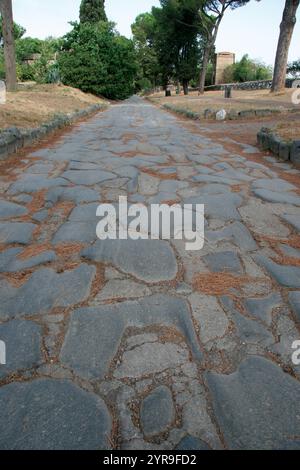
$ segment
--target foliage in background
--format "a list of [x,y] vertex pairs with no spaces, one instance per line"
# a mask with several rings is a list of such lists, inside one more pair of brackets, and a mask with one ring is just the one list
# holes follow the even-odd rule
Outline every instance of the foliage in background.
[[182,84],[187,94],[190,80],[194,78],[196,73],[201,53],[200,49],[201,25],[198,14],[199,6],[199,0],[161,0],[161,8],[153,8],[152,12],[157,22],[157,34],[156,45],[158,52],[159,62],[162,68],[163,85],[167,84],[169,80],[173,78],[177,82]]
[[300,76],[300,59],[298,60],[293,62],[289,64],[288,63],[288,67],[287,71],[291,76],[295,78],[299,78]]
[[[60,49],[62,41],[51,37],[44,40],[33,38],[23,38],[17,41],[16,42],[17,72],[19,80],[23,81],[32,80],[38,83],[51,83],[59,81],[59,75],[56,62],[56,55]],[[32,64],[30,61],[34,53],[40,55]]]
[[160,84],[160,69],[157,52],[155,46],[156,22],[154,16],[150,13],[145,13],[138,16],[131,27],[133,35],[133,40],[136,53],[136,58],[138,66],[136,81],[136,87],[137,91],[143,91],[147,92],[154,88]]
[[0,48],[0,80],[6,79],[5,78],[5,71],[4,56],[4,52],[2,48]]
[[199,18],[202,24],[203,32],[204,51],[202,56],[200,72],[199,88],[200,94],[204,93],[204,88],[206,79],[207,69],[212,52],[216,42],[220,26],[227,11],[231,9],[234,10],[247,4],[251,0],[202,0],[200,3],[199,14]]
[[250,59],[248,55],[244,55],[242,59],[234,64],[226,68],[224,74],[224,83],[235,83],[251,81],[260,80],[268,80],[272,78],[272,68],[256,60]]
[[124,99],[133,94],[135,80],[137,69],[134,46],[132,41],[116,33],[113,23],[105,22],[100,22],[95,24],[89,23],[78,24],[73,22],[73,30],[65,35],[61,53],[59,54],[58,62],[61,78],[64,84],[81,89],[82,91],[104,96],[110,99]]
[[[4,57],[4,53],[3,49],[4,45],[3,43],[2,22],[2,18],[0,14],[0,78],[1,80],[5,79],[5,72]],[[16,23],[14,23],[14,36],[15,40],[18,40],[22,38],[26,31],[23,27]]]
[[[20,25],[16,23],[14,23],[14,36],[15,40],[17,40],[24,36],[26,29]],[[2,24],[2,18],[0,14],[0,47],[3,47],[3,41]]]
[[90,23],[94,24],[100,21],[107,21],[107,17],[105,11],[105,0],[82,0],[80,7],[80,23]]
[[137,53],[139,67],[137,83],[138,87],[152,85],[152,87],[161,86],[166,87],[170,81],[183,85],[187,94],[189,82],[194,79],[199,72],[198,67],[201,54],[201,25],[198,14],[199,5],[201,0],[160,0],[161,7],[153,7],[151,13],[146,13],[138,16],[132,26],[133,39]]

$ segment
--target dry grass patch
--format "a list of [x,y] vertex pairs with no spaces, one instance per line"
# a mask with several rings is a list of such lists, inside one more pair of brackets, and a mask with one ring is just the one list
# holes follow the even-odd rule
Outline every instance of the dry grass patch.
[[[278,123],[274,129],[272,130],[284,140],[286,141],[290,141],[299,140],[300,138],[300,123],[299,121],[295,121],[291,123],[285,122],[287,121],[283,121],[279,123]],[[298,181],[299,183],[299,179],[298,177]]]
[[188,96],[180,95],[175,95],[171,97],[165,97],[163,92],[152,94],[149,98],[151,101],[160,105],[169,104],[175,107],[198,113],[203,112],[206,108],[216,112],[223,108],[227,111],[234,110],[238,112],[247,110],[266,109],[278,109],[282,108],[287,109],[296,108],[296,105],[293,105],[291,96],[294,90],[290,89],[286,89],[284,93],[271,95],[269,90],[232,90],[232,99],[224,99],[224,91],[208,91],[199,96],[197,92],[191,92]]
[[74,256],[79,254],[83,249],[85,245],[84,244],[73,242],[75,243],[62,243],[58,244],[55,246],[55,250],[58,256],[61,258],[66,260]]
[[45,196],[47,191],[46,189],[44,190],[40,190],[36,192],[32,195],[32,199],[26,206],[30,214],[34,213],[40,210],[44,207],[45,203]]
[[193,282],[193,286],[194,290],[195,290],[208,295],[220,296],[232,294],[232,289],[240,290],[243,286],[250,283],[250,282],[255,283],[259,280],[248,276],[236,276],[229,273],[221,272],[219,273],[201,273],[194,276]]
[[141,168],[141,170],[142,172],[159,179],[164,180],[177,180],[177,173],[161,173],[152,169],[148,168]]
[[0,129],[12,127],[28,128],[37,127],[43,123],[50,120],[54,115],[59,113],[66,114],[81,110],[95,104],[105,103],[105,101],[93,95],[84,93],[77,89],[61,85],[52,84],[46,85],[27,85],[20,88],[17,92],[7,93],[7,103],[0,106]]

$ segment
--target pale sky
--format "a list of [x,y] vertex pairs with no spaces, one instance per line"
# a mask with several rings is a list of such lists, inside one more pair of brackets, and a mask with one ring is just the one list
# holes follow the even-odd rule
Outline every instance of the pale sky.
[[[275,56],[280,24],[285,0],[262,0],[258,4],[255,0],[251,0],[249,4],[234,11],[228,12],[222,24],[217,42],[217,52],[226,51],[235,52],[239,60],[246,52],[253,58],[259,59],[268,64],[273,64]],[[14,20],[26,28],[28,36],[43,38],[51,35],[57,37],[62,35],[70,29],[69,21],[73,21],[78,19],[80,0],[13,0]],[[106,0],[106,10],[108,18],[117,23],[117,28],[122,34],[130,38],[131,34],[130,25],[138,14],[148,11],[154,6],[159,6],[159,0]],[[290,60],[300,59],[300,8],[298,14],[298,22],[296,26],[290,51]]]

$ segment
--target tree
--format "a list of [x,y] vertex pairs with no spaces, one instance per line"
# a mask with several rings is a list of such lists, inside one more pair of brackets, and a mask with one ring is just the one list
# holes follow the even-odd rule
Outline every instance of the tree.
[[13,16],[12,9],[12,0],[0,0],[0,10],[2,17],[2,23],[4,46],[5,72],[6,78],[6,86],[8,91],[14,91],[17,86],[16,66],[15,53],[14,30]]
[[199,93],[203,94],[204,92],[206,74],[210,56],[216,41],[220,26],[226,12],[229,8],[233,10],[239,7],[243,6],[249,2],[249,0],[204,0],[199,11],[199,15],[203,26],[205,39],[205,46],[202,59],[201,68],[199,88]]
[[[23,37],[26,32],[26,29],[20,25],[14,22],[13,25],[13,32],[15,41]],[[3,46],[3,20],[0,14],[0,46]]]
[[195,76],[200,55],[200,42],[201,26],[198,13],[201,0],[161,0],[161,8],[153,8],[152,11],[157,23],[157,28],[155,42],[155,46],[158,52],[158,56],[162,77],[163,85],[166,86],[171,78],[183,84],[185,94],[187,94],[189,82]]
[[67,85],[81,89],[82,91],[104,96],[110,99],[125,99],[133,94],[137,69],[135,51],[132,41],[119,35],[114,29],[114,24],[107,22],[98,22],[97,24],[85,23],[83,24],[73,23],[73,30],[65,35],[62,47],[62,51],[59,56],[58,61],[62,82]]
[[157,52],[155,46],[156,21],[152,13],[145,13],[139,15],[131,26],[133,37],[134,47],[135,47],[138,66],[137,86],[138,90],[149,89],[157,86],[160,72]]
[[240,61],[226,68],[224,72],[224,83],[236,83],[259,80],[268,80],[272,78],[272,68],[259,61],[250,59],[248,55],[244,55]]
[[105,0],[82,0],[80,7],[80,23],[96,23],[100,21],[107,21],[107,17],[105,11]]
[[285,88],[286,73],[287,67],[289,49],[291,42],[294,29],[296,22],[296,13],[299,6],[300,0],[286,0],[283,15],[282,21],[280,27],[280,32],[275,62],[273,82],[271,92],[278,92]]

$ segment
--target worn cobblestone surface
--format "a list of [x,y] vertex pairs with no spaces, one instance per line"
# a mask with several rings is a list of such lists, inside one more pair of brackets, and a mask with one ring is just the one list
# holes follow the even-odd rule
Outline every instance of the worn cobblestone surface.
[[[0,234],[0,339],[7,343],[7,365],[0,365],[0,449],[203,449],[300,449],[300,368],[292,363],[292,342],[299,340],[300,270],[300,199],[299,172],[263,155],[259,150],[228,139],[215,139],[198,124],[180,120],[138,98],[134,97],[82,123],[41,148],[21,155],[17,164],[14,158],[1,165]],[[98,241],[96,235],[96,208],[100,202],[117,203],[120,195],[127,195],[130,202],[157,203],[204,203],[206,222],[205,244],[201,252],[187,252],[181,240],[128,241]]]

